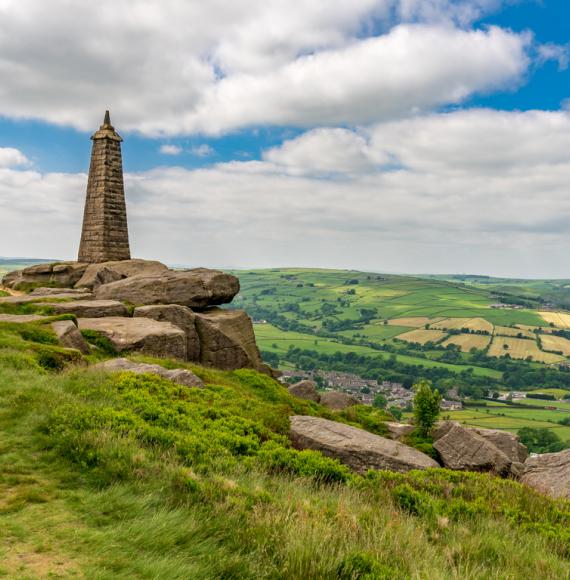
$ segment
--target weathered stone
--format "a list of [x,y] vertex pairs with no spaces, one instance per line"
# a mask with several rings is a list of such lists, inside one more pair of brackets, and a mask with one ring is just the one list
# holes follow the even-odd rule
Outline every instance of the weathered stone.
[[239,291],[239,280],[234,276],[215,270],[199,269],[184,271],[168,271],[158,276],[135,276],[100,286],[96,291],[97,299],[114,299],[129,302],[136,305],[176,304],[193,308],[201,308],[230,302]]
[[103,362],[93,366],[92,369],[101,369],[106,371],[119,372],[148,373],[155,374],[184,386],[202,388],[204,384],[202,380],[189,370],[185,369],[166,369],[158,365],[134,362],[124,358],[118,358]]
[[436,441],[444,436],[455,426],[462,426],[458,421],[449,421],[445,420],[447,421],[442,421],[438,422],[433,430],[432,436],[434,441]]
[[529,457],[524,464],[524,471],[521,478],[521,482],[541,492],[557,498],[561,498],[570,499],[570,449],[555,453],[549,453]]
[[81,239],[78,261],[90,263],[130,259],[130,255],[126,209],[123,180],[121,149],[120,143],[122,139],[116,132],[110,121],[108,110],[103,123],[98,131],[92,136],[93,146],[89,173]]
[[512,462],[524,463],[528,456],[528,450],[525,445],[521,444],[518,435],[505,431],[491,429],[477,428],[469,428],[483,437],[488,441],[492,443],[509,458]]
[[48,297],[28,295],[10,296],[0,298],[0,303],[15,304],[21,304],[36,303],[39,305],[46,303],[47,299],[78,300],[89,299],[93,297],[93,294],[89,293],[69,293],[63,292],[61,293],[53,294]]
[[61,294],[63,293],[67,295],[72,294],[86,294],[87,292],[85,288],[58,288],[44,287],[36,288],[29,293],[30,296],[39,297],[50,297],[54,295]]
[[128,311],[125,305],[121,302],[110,300],[79,300],[70,302],[52,303],[47,302],[42,304],[52,309],[54,313],[58,315],[65,314],[73,314],[78,317],[89,318],[96,318],[114,316],[128,316]]
[[510,459],[492,443],[472,430],[466,429],[459,425],[455,424],[442,436],[435,441],[433,445],[440,455],[445,467],[455,470],[491,472],[501,475],[508,475],[513,461]]
[[390,439],[399,440],[408,435],[414,430],[414,425],[405,424],[394,422],[386,422],[386,426],[388,430]]
[[288,392],[292,395],[302,399],[309,400],[319,403],[320,399],[320,395],[316,387],[316,383],[312,381],[308,380],[303,380],[288,387]]
[[7,288],[12,288],[14,284],[19,283],[22,278],[22,273],[20,269],[16,271],[12,271],[4,275],[2,279],[2,285]]
[[368,432],[361,429],[321,418],[306,416],[292,416],[290,436],[293,445],[299,449],[310,449],[317,450],[330,457],[336,458],[358,472],[363,473],[370,469],[387,470],[406,472],[413,469],[423,469],[440,467],[433,459],[417,450],[395,441]]
[[24,288],[32,284],[40,284],[45,286],[56,285],[62,287],[73,287],[80,278],[87,267],[87,264],[75,262],[62,262],[56,263],[40,264],[28,267],[21,270],[9,273],[3,279],[3,284],[7,287],[16,290]]
[[518,435],[505,431],[472,427],[467,427],[456,421],[443,421],[438,423],[433,434],[434,442],[440,439],[444,436],[455,426],[474,433],[482,437],[495,446],[498,450],[503,452],[513,463],[512,474],[517,476],[517,463],[522,464],[528,456],[528,450],[520,441]]
[[0,322],[17,323],[25,323],[34,322],[47,318],[39,315],[20,315],[0,314]]
[[196,329],[195,314],[187,307],[176,305],[149,305],[135,308],[133,316],[149,318],[159,321],[166,321],[181,329],[185,332],[187,341],[187,360],[192,361],[198,361],[200,358],[200,340]]
[[88,346],[76,325],[70,320],[54,321],[51,326],[61,344],[66,347],[75,349],[85,354],[90,352]]
[[350,394],[338,391],[326,391],[320,394],[320,403],[332,410],[343,410],[349,407],[360,403],[360,401]]
[[90,264],[86,269],[83,275],[76,285],[79,288],[83,287],[95,289],[102,285],[107,284],[127,278],[138,276],[157,276],[168,271],[168,267],[160,262],[140,259],[129,259],[131,260],[113,261]]
[[180,329],[167,322],[160,322],[145,318],[104,317],[106,318],[79,318],[78,322],[80,330],[94,330],[107,337],[118,352],[129,351],[137,351],[158,357],[186,359],[186,337],[184,332]]
[[196,328],[200,341],[200,362],[205,365],[228,370],[232,370],[246,367],[260,369],[262,364],[260,355],[256,343],[251,320],[245,311],[237,310],[224,310],[217,307],[204,312],[196,313]]

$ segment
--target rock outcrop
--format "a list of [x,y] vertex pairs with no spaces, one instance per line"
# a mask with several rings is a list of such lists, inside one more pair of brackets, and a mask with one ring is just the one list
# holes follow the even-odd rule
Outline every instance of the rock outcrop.
[[54,285],[62,287],[73,287],[82,276],[87,267],[87,263],[73,262],[61,262],[57,263],[38,264],[24,269],[8,273],[3,279],[3,284],[7,287],[16,290],[25,288],[32,284],[49,286]]
[[196,316],[194,312],[186,307],[178,305],[150,305],[135,308],[133,316],[138,317],[149,318],[157,321],[168,322],[181,329],[185,332],[187,344],[187,360],[192,361],[199,361],[200,357],[200,342],[198,333],[196,329]]
[[[9,275],[9,283],[17,280],[31,284],[47,284],[26,295],[0,298],[0,302],[15,304],[37,303],[50,309],[54,314],[74,314],[80,321],[80,328],[100,331],[108,337],[118,351],[139,350],[158,357],[171,356],[226,370],[252,368],[272,376],[277,376],[275,371],[263,363],[256,343],[251,320],[244,311],[222,310],[215,306],[230,302],[239,291],[239,280],[234,276],[220,271],[200,268],[173,272],[160,262],[134,259],[125,260],[90,263],[41,264]],[[54,284],[60,286],[64,283],[75,288],[50,288]],[[129,308],[132,304],[135,308],[131,323]],[[184,333],[184,345],[180,346],[180,332]],[[168,325],[163,327],[152,325],[151,321]],[[177,331],[176,337],[169,334],[175,327]],[[168,328],[167,337],[161,333]],[[94,322],[98,318],[107,320]]]
[[51,323],[51,326],[59,341],[64,347],[71,348],[78,350],[84,354],[89,354],[89,348],[81,333],[72,320],[62,320]]
[[47,302],[42,305],[50,308],[56,315],[67,314],[72,314],[82,318],[121,317],[127,316],[128,312],[126,306],[122,303],[118,301],[108,300],[77,300],[77,301],[54,303]]
[[228,370],[233,370],[246,367],[255,369],[263,370],[261,358],[256,342],[251,320],[245,311],[239,310],[226,310],[218,308],[213,308],[203,312],[196,313],[196,328],[200,342],[200,362],[205,365]]
[[361,403],[356,397],[346,393],[338,391],[326,391],[320,394],[320,403],[332,410],[343,410],[349,407]]
[[137,276],[158,276],[168,271],[168,267],[160,262],[138,259],[128,259],[130,260],[114,261],[89,264],[75,286],[78,288],[83,288],[96,289],[102,285]]
[[299,449],[311,449],[319,451],[328,456],[339,460],[359,473],[366,473],[368,469],[388,470],[404,472],[416,469],[438,468],[438,464],[430,457],[412,448],[395,441],[378,436],[358,428],[320,418],[308,416],[292,416],[290,436],[293,445]]
[[320,401],[320,395],[316,387],[316,383],[312,381],[308,380],[303,380],[288,387],[288,392],[292,395],[305,400],[308,400],[319,403]]
[[184,386],[202,388],[204,385],[203,381],[192,372],[186,369],[166,369],[158,365],[134,362],[124,358],[119,358],[103,362],[93,366],[92,368],[112,372],[132,372],[137,374],[148,373],[155,374],[162,377]]
[[533,456],[527,459],[524,465],[524,470],[521,478],[521,482],[553,497],[560,498],[570,499],[570,448],[561,452],[544,454]]
[[506,475],[510,473],[513,461],[484,437],[472,430],[464,428],[458,424],[453,424],[442,434],[436,432],[436,439],[433,445],[438,452],[445,467],[455,470],[486,472],[492,472],[498,475]]
[[96,298],[101,299],[111,299],[125,301],[135,305],[174,304],[199,309],[231,302],[233,298],[239,291],[239,281],[235,276],[215,270],[199,269],[184,271],[168,271],[163,274],[152,276],[137,276],[102,285],[96,291]]
[[107,337],[118,352],[129,351],[137,351],[158,357],[186,359],[186,336],[183,330],[167,322],[159,322],[146,318],[104,317],[106,318],[82,318],[78,319],[79,330],[93,330]]

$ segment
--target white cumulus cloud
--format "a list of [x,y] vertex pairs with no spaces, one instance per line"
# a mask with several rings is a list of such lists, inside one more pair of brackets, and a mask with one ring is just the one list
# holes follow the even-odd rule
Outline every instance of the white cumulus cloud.
[[22,119],[33,118],[89,131],[98,125],[102,111],[110,107],[117,126],[126,131],[138,131],[148,135],[217,134],[259,124],[311,126],[376,122],[450,103],[457,103],[474,93],[518,84],[527,70],[530,36],[496,28],[485,30],[469,29],[469,22],[500,4],[490,0],[350,0],[296,0],[293,6],[289,0],[208,0],[100,0],[96,2],[77,2],[73,0],[4,0],[0,1],[0,115]]
[[0,168],[14,167],[16,166],[29,165],[30,161],[22,152],[15,148],[4,148],[0,147]]
[[[356,131],[333,127],[310,131],[265,153],[263,160],[223,163],[202,169],[162,168],[125,175],[133,254],[169,262],[223,267],[299,265],[409,272],[470,272],[518,276],[566,277],[567,249],[570,239],[570,158],[570,112],[468,110],[385,123]],[[36,172],[13,168],[0,170],[0,243],[3,253],[72,258],[74,251],[70,240],[79,239],[86,176]]]
[[168,144],[164,144],[160,146],[159,151],[161,154],[168,155],[176,156],[182,153],[183,151],[182,147],[176,145]]

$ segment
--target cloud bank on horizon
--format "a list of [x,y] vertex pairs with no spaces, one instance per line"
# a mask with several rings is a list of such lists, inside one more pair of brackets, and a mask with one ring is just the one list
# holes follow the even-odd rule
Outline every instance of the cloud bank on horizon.
[[[562,79],[568,66],[568,44],[538,38],[532,28],[516,29],[502,22],[499,16],[525,2],[490,0],[333,0],[297,0],[294,5],[284,0],[201,1],[197,0],[108,0],[82,4],[71,0],[0,0],[0,137],[3,122],[41,132],[44,127],[69,127],[84,133],[97,128],[103,108],[111,107],[114,123],[127,140],[156,151],[143,168],[127,172],[126,183],[133,253],[174,263],[230,267],[298,265],[408,272],[471,272],[523,276],[569,277],[564,265],[570,238],[570,112],[561,104],[557,110],[493,107],[492,95],[525,93],[545,67],[553,66]],[[36,162],[37,152],[0,138],[0,254],[73,258],[78,241],[86,180],[84,172],[64,172],[53,163],[47,168]],[[264,141],[264,130],[278,136]]]

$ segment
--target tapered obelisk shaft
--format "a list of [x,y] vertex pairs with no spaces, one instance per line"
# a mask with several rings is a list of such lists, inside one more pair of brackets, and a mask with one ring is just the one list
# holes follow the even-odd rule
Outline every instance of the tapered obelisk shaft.
[[78,261],[90,263],[130,259],[130,254],[126,208],[122,168],[121,145],[122,138],[117,134],[110,121],[109,111],[106,111],[103,125],[91,138],[93,142],[92,153],[89,173],[81,239]]

